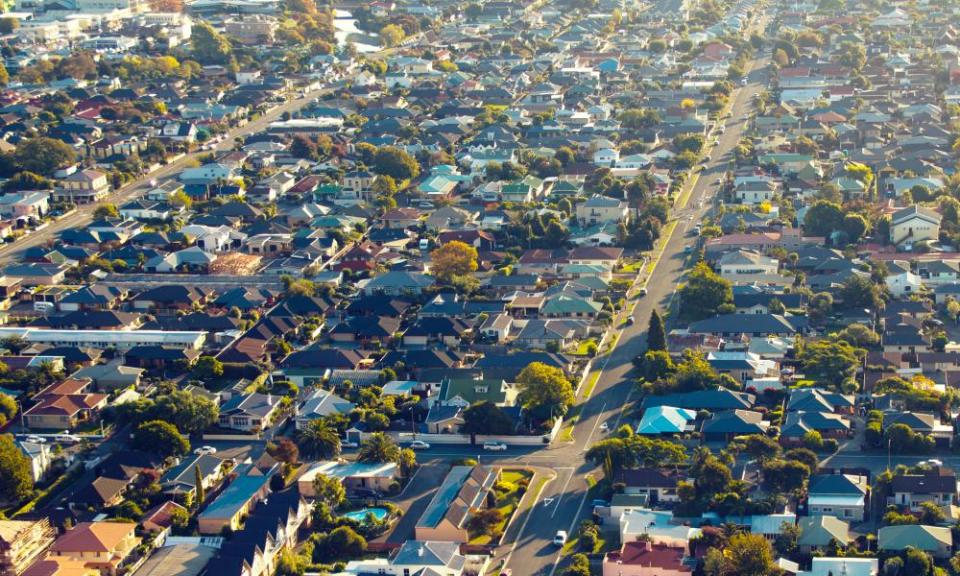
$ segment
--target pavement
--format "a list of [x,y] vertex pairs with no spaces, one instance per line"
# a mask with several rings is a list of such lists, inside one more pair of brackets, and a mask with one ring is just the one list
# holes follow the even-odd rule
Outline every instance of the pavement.
[[[752,108],[752,97],[767,87],[766,59],[757,59],[752,62],[747,86],[738,86],[732,97],[732,117],[725,122],[725,129],[702,172],[693,180],[689,192],[680,196],[673,214],[677,224],[667,229],[660,258],[651,261],[646,286],[647,296],[637,298],[633,313],[634,323],[623,327],[615,347],[596,363],[600,376],[590,398],[581,398],[580,417],[573,430],[574,442],[558,444],[534,454],[524,454],[515,449],[498,456],[487,456],[481,460],[515,461],[551,466],[557,475],[544,490],[539,503],[530,510],[530,520],[521,534],[507,564],[516,574],[552,576],[563,563],[561,552],[551,541],[557,530],[564,529],[572,536],[581,520],[590,513],[587,474],[601,475],[594,464],[584,461],[584,454],[591,445],[604,436],[599,425],[605,422],[612,431],[625,421],[624,410],[636,396],[637,389],[631,376],[632,360],[645,349],[645,334],[649,316],[654,309],[672,310],[677,289],[687,269],[687,250],[692,250],[697,239],[690,230],[705,218],[717,192],[716,179],[725,175],[734,149],[745,129],[747,115]],[[541,504],[549,499],[550,505]]]

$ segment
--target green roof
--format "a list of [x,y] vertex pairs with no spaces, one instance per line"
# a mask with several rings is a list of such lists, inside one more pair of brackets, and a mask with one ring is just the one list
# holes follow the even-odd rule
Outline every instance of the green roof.
[[600,303],[582,298],[576,298],[561,294],[551,298],[546,302],[541,312],[546,315],[555,314],[560,314],[583,313],[594,314],[598,313],[603,309]]
[[470,404],[488,401],[494,404],[503,404],[507,399],[507,385],[503,380],[493,379],[483,379],[479,380],[467,379],[448,379],[443,381],[439,397],[441,401],[448,401],[458,396]]

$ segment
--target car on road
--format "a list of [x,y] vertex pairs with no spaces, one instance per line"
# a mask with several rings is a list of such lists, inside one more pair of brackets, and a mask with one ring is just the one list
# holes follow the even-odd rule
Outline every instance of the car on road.
[[642,297],[647,295],[648,292],[647,288],[643,287],[645,288],[641,288],[640,292],[640,296]]
[[723,184],[723,180],[722,177],[718,177],[715,181],[715,184],[718,185],[718,186]]
[[483,442],[483,450],[494,451],[504,451],[508,448],[506,444],[501,442],[490,441],[492,442]]
[[54,436],[54,441],[64,444],[75,444],[81,442],[81,437],[79,436],[67,433],[62,433]]
[[27,438],[24,439],[28,442],[34,443],[41,444],[46,442],[46,438],[34,435],[33,435],[25,437]]
[[626,320],[626,324],[629,326],[631,326],[635,323],[635,319],[633,316],[629,316]]
[[684,254],[689,254],[693,252],[692,246],[686,245],[683,250]]
[[499,576],[512,576],[512,570],[508,568],[505,568],[499,572]]
[[558,530],[556,534],[553,539],[553,544],[559,546],[564,546],[567,540],[568,535],[566,531],[562,530]]
[[411,442],[409,447],[414,450],[425,450],[431,447],[429,443],[420,440],[416,440]]
[[216,448],[211,446],[206,445],[198,448],[194,451],[194,455],[201,455],[214,454],[218,451]]
[[605,422],[604,422],[600,424],[599,428],[602,433],[608,433],[609,431],[609,425]]
[[741,84],[742,86],[746,86],[748,84],[748,80],[747,78],[743,78],[742,80],[741,78]]

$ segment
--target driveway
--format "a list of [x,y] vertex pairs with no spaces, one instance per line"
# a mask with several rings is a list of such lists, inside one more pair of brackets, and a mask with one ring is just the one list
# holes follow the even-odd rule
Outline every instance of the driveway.
[[414,528],[419,518],[425,510],[445,477],[450,468],[450,463],[443,460],[436,459],[422,463],[414,476],[408,483],[403,492],[389,500],[403,510],[403,515],[394,528],[384,540],[390,544],[401,544],[406,541],[414,539]]

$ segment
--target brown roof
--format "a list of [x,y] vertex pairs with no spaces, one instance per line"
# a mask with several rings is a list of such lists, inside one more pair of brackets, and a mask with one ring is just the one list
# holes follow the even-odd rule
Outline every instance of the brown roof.
[[56,552],[111,552],[126,538],[134,534],[136,524],[124,522],[83,522],[57,539],[50,550]]
[[159,505],[147,513],[140,523],[145,526],[148,522],[155,526],[166,528],[172,526],[172,515],[174,510],[180,509],[185,510],[182,506],[171,500]]
[[613,562],[620,562],[626,565],[639,565],[681,572],[693,572],[688,566],[683,565],[682,560],[684,556],[684,548],[644,542],[629,542],[623,545],[621,551],[612,552],[607,555],[607,560]]
[[100,574],[97,570],[87,568],[84,562],[68,557],[50,557],[34,563],[24,572],[22,576],[91,576]]

